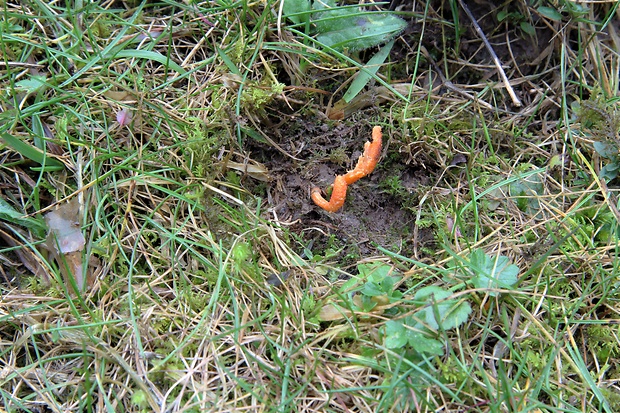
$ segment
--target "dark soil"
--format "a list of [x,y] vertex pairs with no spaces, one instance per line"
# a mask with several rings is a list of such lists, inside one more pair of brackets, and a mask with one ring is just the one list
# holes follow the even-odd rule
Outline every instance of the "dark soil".
[[[382,190],[380,184],[385,177],[395,175],[383,159],[372,174],[349,186],[345,206],[335,213],[326,212],[315,205],[310,198],[310,189],[315,186],[325,189],[332,184],[336,175],[341,175],[354,168],[366,142],[370,140],[371,129],[375,122],[352,124],[348,122],[338,124],[322,120],[309,121],[293,120],[281,125],[271,136],[279,136],[278,145],[289,153],[294,153],[297,160],[276,151],[256,147],[255,155],[262,151],[262,156],[255,158],[264,162],[274,179],[270,189],[271,206],[279,220],[296,224],[292,227],[308,242],[313,241],[313,251],[320,252],[329,245],[333,248],[343,248],[343,256],[366,256],[374,253],[379,245],[400,250],[403,245],[410,242],[416,216],[412,211],[402,208],[402,202]],[[428,185],[430,181],[427,173],[419,176],[413,169],[403,173],[403,182],[412,188],[421,183]],[[391,136],[385,134],[384,138],[383,153],[390,151]],[[332,234],[338,241],[329,240]]]
[[[397,177],[414,199],[420,199],[420,190],[437,184],[436,180],[447,165],[442,165],[422,150],[413,158],[402,151],[406,138],[392,136],[384,114],[389,112],[377,105],[357,111],[350,117],[340,121],[326,120],[326,101],[320,101],[311,108],[316,112],[303,118],[282,102],[267,111],[269,119],[264,129],[290,157],[275,148],[254,142],[250,147],[252,157],[264,163],[274,178],[269,191],[270,206],[281,221],[295,224],[291,227],[307,242],[313,241],[315,254],[328,246],[343,248],[343,256],[373,255],[378,245],[405,254],[436,242],[433,229],[419,229],[413,238],[416,214],[410,203],[389,193],[382,184],[388,178]],[[433,63],[423,58],[418,73],[437,70],[448,70],[443,76],[455,84],[464,85],[498,79],[491,57],[466,14],[459,10],[460,34],[458,38],[450,23],[454,21],[448,2],[434,1],[430,4],[431,19],[425,21],[425,35],[421,40],[422,21],[411,17],[409,26],[399,38],[391,54],[392,76],[402,82],[411,82],[410,68],[414,67],[419,40],[430,53]],[[534,73],[543,73],[555,53],[551,30],[534,19],[530,22],[536,29],[536,36],[532,37],[522,32],[519,18],[515,17],[498,22],[497,13],[503,9],[515,16],[530,16],[528,10],[510,10],[510,1],[498,9],[495,3],[480,1],[467,3],[502,63],[510,68],[506,70],[509,78],[519,78]],[[384,143],[382,159],[372,174],[349,187],[345,206],[337,213],[328,213],[315,206],[310,198],[310,188],[316,185],[324,189],[333,183],[334,177],[353,168],[374,125],[384,125]],[[410,2],[395,0],[389,9],[424,14],[424,9],[412,10]],[[320,85],[325,92],[335,91],[345,77]],[[526,104],[528,83],[514,87]],[[377,50],[369,50],[360,55],[360,60],[367,60]],[[488,113],[493,122],[498,123],[497,114]],[[553,82],[553,74],[548,74],[548,81]],[[301,92],[298,101],[305,101]],[[334,96],[334,103],[341,96]]]

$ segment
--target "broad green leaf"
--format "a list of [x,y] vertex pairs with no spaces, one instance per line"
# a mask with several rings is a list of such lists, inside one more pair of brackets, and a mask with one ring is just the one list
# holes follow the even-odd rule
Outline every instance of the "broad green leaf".
[[309,19],[311,8],[311,4],[309,0],[284,0],[283,9],[283,15],[293,22],[297,24],[306,23]]
[[470,305],[466,300],[449,299],[453,293],[436,286],[429,286],[421,289],[415,294],[414,299],[427,302],[428,306],[422,310],[420,312],[427,324],[434,329],[441,329],[446,330],[457,327],[465,322],[468,318],[472,310]]
[[358,295],[353,297],[352,301],[354,305],[352,308],[358,308],[362,311],[367,313],[372,311],[378,305],[377,301],[373,300],[370,296],[362,295]]
[[535,36],[536,32],[535,28],[529,23],[524,21],[522,22],[520,22],[520,27],[522,31],[530,36]]
[[444,354],[444,344],[437,340],[429,337],[424,334],[407,329],[408,333],[408,342],[411,347],[419,353],[440,356]]
[[388,320],[385,325],[385,346],[391,349],[395,349],[404,347],[408,342],[409,340],[406,327],[404,326],[402,321]]
[[389,53],[394,44],[393,40],[381,48],[379,52],[372,57],[364,67],[364,69],[359,72],[356,77],[347,90],[343,97],[343,100],[348,103],[359,94],[368,83],[376,74],[379,68],[385,61],[389,55]]
[[[496,289],[509,288],[517,282],[519,271],[519,266],[510,263],[507,257],[500,255],[492,257],[488,256],[483,250],[477,249],[472,252],[469,259],[470,268],[473,273],[472,282],[476,288],[485,289]],[[498,292],[490,290],[489,295],[493,296],[497,296]]]
[[602,157],[610,159],[618,155],[618,147],[609,143],[610,142],[606,142],[594,141],[593,146],[594,150]]
[[620,168],[620,164],[616,161],[612,161],[614,162],[610,162],[603,167],[600,171],[600,177],[603,179],[608,182],[616,178],[618,175]]
[[511,183],[509,187],[510,197],[514,197],[519,209],[528,214],[533,216],[540,212],[540,207],[539,196],[543,194],[544,190],[541,173],[536,173],[520,179]]
[[361,291],[361,293],[365,295],[371,297],[383,295],[385,293],[379,284],[372,282],[369,282],[365,283]]
[[25,215],[11,207],[11,205],[2,198],[0,198],[0,219],[4,220],[11,223],[23,226],[40,231],[44,231],[46,227],[43,223],[33,218],[24,218]]
[[321,43],[337,50],[349,49],[353,51],[357,51],[376,46],[391,40],[405,28],[408,23],[394,15],[375,12],[363,12],[357,7],[335,7],[335,1],[315,1],[312,8],[318,12],[313,15],[313,20],[319,34],[316,39]]
[[508,11],[502,10],[497,13],[496,17],[499,22],[503,22],[509,15]]
[[359,288],[361,281],[359,277],[352,277],[348,280],[340,287],[339,291],[342,293],[346,293],[354,290]]
[[557,21],[561,21],[562,19],[562,14],[555,9],[548,7],[542,6],[537,9],[540,14],[552,20]]
[[374,262],[375,263],[358,264],[357,269],[359,273],[360,278],[369,280],[378,283],[382,281],[392,270],[392,266],[387,264]]

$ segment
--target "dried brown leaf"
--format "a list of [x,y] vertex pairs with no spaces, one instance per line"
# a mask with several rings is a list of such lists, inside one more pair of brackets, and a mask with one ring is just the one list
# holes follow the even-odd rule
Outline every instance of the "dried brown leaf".
[[67,287],[71,286],[71,279],[74,279],[79,291],[84,291],[85,287],[89,285],[88,278],[83,268],[83,259],[82,254],[85,244],[85,239],[80,224],[80,205],[78,199],[75,198],[69,202],[62,205],[44,216],[49,230],[45,246],[57,262]]

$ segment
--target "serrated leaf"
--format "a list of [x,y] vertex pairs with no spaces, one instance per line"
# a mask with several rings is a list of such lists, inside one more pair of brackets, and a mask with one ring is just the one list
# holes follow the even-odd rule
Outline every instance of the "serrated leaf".
[[427,286],[429,287],[424,287],[418,290],[414,296],[414,300],[425,301],[434,297],[436,299],[442,299],[450,296],[451,292],[436,286]]
[[444,354],[444,344],[437,340],[429,337],[421,333],[409,331],[408,338],[408,342],[411,347],[419,353],[427,354],[431,355],[440,356]]
[[469,302],[464,300],[448,299],[454,293],[435,286],[431,286],[420,289],[415,295],[414,299],[429,302],[428,306],[419,312],[419,313],[429,326],[434,329],[441,329],[446,330],[457,327],[465,322],[468,318],[472,310]]
[[462,300],[447,300],[425,309],[426,322],[431,328],[436,329],[448,330],[454,328],[456,328],[467,321],[472,310],[469,302]]
[[[472,281],[475,287],[481,289],[496,289],[509,288],[517,282],[518,276],[520,270],[518,266],[510,263],[508,258],[501,255],[494,257],[488,256],[484,251],[477,249],[472,252],[470,256],[470,268],[473,273]],[[489,291],[489,295],[493,296],[497,296],[499,292],[493,291]]]
[[46,82],[47,79],[45,75],[34,75],[29,78],[19,81],[15,83],[16,88],[22,91],[29,93],[35,93],[41,90],[43,90],[47,87]]

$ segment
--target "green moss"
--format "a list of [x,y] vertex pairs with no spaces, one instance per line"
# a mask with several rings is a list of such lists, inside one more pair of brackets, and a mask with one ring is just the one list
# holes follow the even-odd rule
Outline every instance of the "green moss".
[[469,374],[459,366],[455,363],[453,358],[448,358],[444,361],[440,361],[438,367],[441,374],[441,378],[444,383],[460,383],[464,382],[469,379]]
[[573,109],[576,113],[576,118],[581,124],[582,128],[592,134],[594,138],[600,141],[615,141],[616,132],[620,129],[620,113],[615,107],[615,102],[609,102],[599,93],[593,93],[590,99],[583,101],[579,104],[574,105]]
[[258,84],[256,84],[249,82],[247,86],[243,88],[241,96],[241,102],[244,108],[252,110],[264,110],[265,106],[272,102],[274,98],[283,92],[285,85],[268,79]]
[[599,387],[603,395],[606,399],[608,402],[611,409],[611,411],[620,411],[620,393],[619,393],[611,388],[609,388]]
[[228,131],[218,128],[209,128],[200,118],[188,118],[188,124],[185,128],[185,132],[187,136],[187,142],[186,149],[184,154],[189,167],[196,176],[202,178],[213,179],[216,172],[217,153],[229,142],[229,136]]
[[586,334],[588,346],[596,355],[599,361],[604,361],[610,358],[618,358],[620,355],[620,343],[616,338],[618,329],[617,326],[601,325],[589,325],[586,330]]
[[335,164],[339,165],[343,165],[347,164],[350,160],[350,159],[345,148],[340,147],[342,148],[337,148],[329,153],[328,157],[329,161]]
[[134,391],[131,397],[131,403],[135,406],[142,410],[142,409],[146,409],[149,407],[148,398],[146,394],[143,390],[138,390]]
[[406,188],[402,185],[401,179],[399,175],[393,175],[385,178],[380,182],[380,186],[383,191],[392,196],[402,199],[406,198],[409,193]]
[[98,18],[89,28],[90,30],[93,35],[100,38],[109,38],[109,37],[111,33],[110,28],[110,23],[102,20]]

